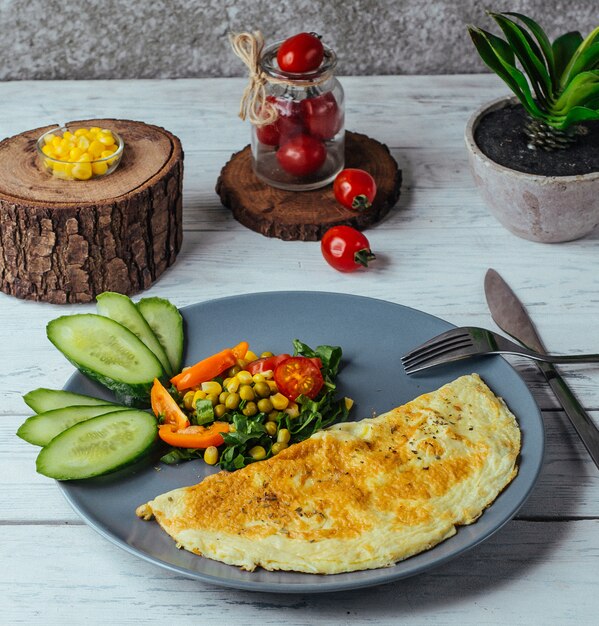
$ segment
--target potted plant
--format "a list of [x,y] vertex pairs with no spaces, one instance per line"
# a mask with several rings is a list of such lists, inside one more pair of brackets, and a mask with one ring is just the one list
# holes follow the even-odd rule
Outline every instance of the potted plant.
[[519,237],[541,242],[560,242],[579,238],[591,232],[599,223],[599,26],[584,39],[578,32],[565,33],[551,43],[543,29],[528,16],[511,13],[489,13],[503,33],[505,39],[473,26],[467,27],[475,46],[486,65],[506,82],[516,96],[493,101],[476,111],[467,124],[466,139],[470,165],[475,181],[491,211],[502,224]]

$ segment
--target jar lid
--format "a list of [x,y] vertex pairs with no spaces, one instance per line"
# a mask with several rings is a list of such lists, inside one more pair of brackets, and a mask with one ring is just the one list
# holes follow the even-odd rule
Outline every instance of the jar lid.
[[263,51],[260,60],[260,66],[265,73],[273,78],[280,79],[307,85],[324,82],[331,76],[337,64],[337,55],[332,49],[323,44],[324,52],[323,60],[319,67],[313,71],[302,73],[293,73],[284,71],[279,68],[277,61],[277,55],[279,48],[282,44],[283,40],[268,45]]

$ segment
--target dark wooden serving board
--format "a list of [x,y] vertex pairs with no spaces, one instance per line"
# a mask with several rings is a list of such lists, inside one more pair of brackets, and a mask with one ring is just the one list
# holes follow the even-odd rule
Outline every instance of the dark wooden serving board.
[[115,130],[125,142],[122,160],[116,171],[105,177],[83,181],[55,179],[40,167],[36,151],[36,142],[40,135],[56,126],[34,129],[0,141],[0,290],[17,297],[59,303],[90,302],[98,293],[109,290],[130,294],[149,287],[176,258],[182,239],[182,196],[183,154],[179,140],[163,128],[131,120],[98,119],[69,122],[68,127],[98,126]]
[[396,203],[399,197],[402,177],[401,170],[385,145],[363,134],[346,132],[345,167],[365,169],[375,178],[377,185],[377,195],[371,207],[363,212],[350,211],[335,201],[332,185],[316,190],[299,192],[277,189],[262,182],[253,174],[250,145],[234,154],[222,170],[215,188],[224,206],[230,209],[237,220],[247,227],[266,236],[289,240],[317,241],[332,226],[346,224],[362,230],[376,223],[384,217]]

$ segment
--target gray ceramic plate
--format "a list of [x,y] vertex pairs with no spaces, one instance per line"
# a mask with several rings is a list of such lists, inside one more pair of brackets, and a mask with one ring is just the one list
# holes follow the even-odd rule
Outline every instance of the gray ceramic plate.
[[[496,394],[503,397],[519,421],[523,436],[519,474],[509,486],[474,524],[459,528],[456,535],[430,550],[388,568],[325,576],[286,572],[246,571],[176,549],[174,542],[156,524],[139,520],[134,513],[136,506],[174,488],[199,482],[208,472],[216,471],[199,461],[175,466],[144,463],[95,480],[58,483],[66,498],[87,523],[109,540],[135,555],[174,572],[209,583],[249,590],[288,593],[328,592],[376,585],[421,573],[462,553],[487,538],[515,515],[533,487],[542,464],[544,433],[540,412],[524,382],[507,362],[495,356],[440,367],[420,375],[406,377],[400,363],[400,356],[409,349],[452,326],[448,323],[416,310],[379,300],[349,295],[317,292],[272,292],[237,296],[197,304],[181,309],[186,325],[186,364],[245,338],[256,351],[288,352],[292,349],[291,340],[297,338],[312,346],[325,343],[342,346],[344,353],[339,392],[355,399],[354,420],[381,413],[406,402],[425,392],[431,391],[463,374],[478,372]],[[76,372],[65,387],[71,391],[111,398],[105,390]]]

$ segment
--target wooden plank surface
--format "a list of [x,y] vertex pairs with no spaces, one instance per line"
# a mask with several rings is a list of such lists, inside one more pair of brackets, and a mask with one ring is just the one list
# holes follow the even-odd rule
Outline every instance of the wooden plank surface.
[[[599,274],[596,270],[599,231],[581,241],[557,245],[536,244],[516,238],[502,228],[486,210],[469,176],[462,136],[467,117],[480,104],[505,92],[495,76],[467,76],[343,78],[347,99],[347,127],[386,142],[403,169],[404,183],[399,204],[381,224],[366,232],[379,258],[370,271],[342,276],[323,262],[318,243],[272,241],[244,228],[220,204],[213,188],[219,171],[231,154],[249,142],[249,128],[235,117],[244,81],[240,79],[156,81],[34,82],[0,83],[0,138],[35,127],[78,117],[116,117],[138,119],[167,128],[181,138],[185,154],[184,207],[184,244],[177,262],[146,295],[165,296],[179,306],[240,293],[294,289],[354,293],[383,299],[424,310],[458,325],[494,326],[487,310],[482,287],[485,269],[493,266],[507,279],[526,304],[548,346],[555,352],[599,351]],[[157,623],[172,618],[177,623],[327,623],[567,624],[592,624],[599,608],[596,567],[599,545],[599,475],[536,368],[524,360],[513,360],[542,409],[547,429],[547,455],[538,485],[513,522],[472,552],[430,573],[385,587],[329,596],[271,596],[215,588],[175,576],[124,553],[88,529],[65,502],[52,481],[34,473],[35,450],[13,434],[29,413],[20,396],[34,386],[62,387],[74,369],[45,339],[45,323],[62,313],[91,311],[91,304],[67,307],[19,301],[0,293],[0,385],[4,393],[0,409],[0,503],[1,554],[0,601],[5,623],[77,624],[84,613],[87,623]],[[585,406],[599,423],[599,368],[569,367],[562,371]]]

